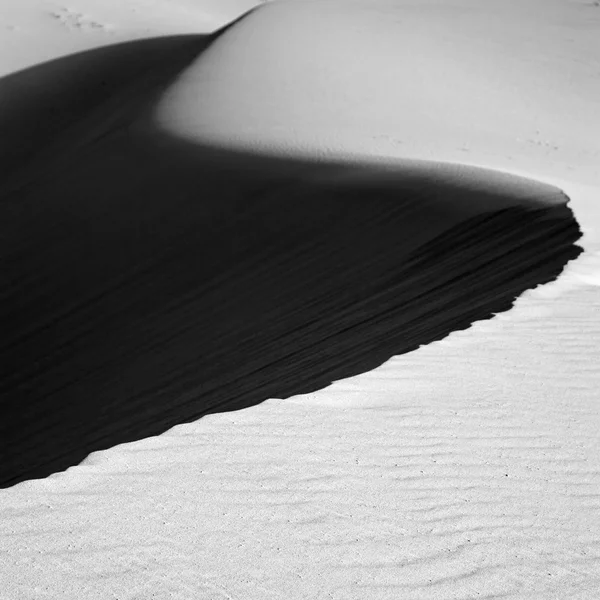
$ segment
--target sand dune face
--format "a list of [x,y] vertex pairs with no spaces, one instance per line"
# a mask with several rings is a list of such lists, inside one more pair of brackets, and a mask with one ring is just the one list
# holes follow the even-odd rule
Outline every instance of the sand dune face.
[[565,2],[469,0],[374,2],[322,0],[307,2],[274,2],[256,10],[214,43],[201,60],[179,78],[161,102],[158,115],[164,127],[180,136],[240,147],[276,149],[280,152],[329,155],[344,151],[503,166],[507,170],[519,169],[541,172],[548,168],[569,174],[567,165],[592,179],[598,160],[597,140],[600,134],[598,121],[580,118],[595,111],[594,99],[600,95],[595,59],[599,13],[592,7]]
[[[523,290],[555,278],[568,260],[578,255],[579,230],[561,192],[554,187],[475,168],[406,160],[389,163],[365,160],[313,161],[220,149],[196,139],[183,139],[164,127],[164,106],[173,82],[180,93],[197,68],[202,79],[203,56],[212,39],[187,37],[130,43],[65,59],[11,76],[3,84],[11,94],[2,156],[12,168],[2,182],[2,270],[6,278],[2,309],[3,485],[69,468],[93,451],[162,432],[172,426],[212,412],[239,409],[272,398],[304,393],[375,367],[394,355],[411,350],[508,308]],[[29,93],[46,100],[39,114]],[[78,84],[73,76],[83,72],[95,73]],[[49,123],[47,127],[31,127],[34,117]]]
[[195,35],[159,38],[119,44],[48,62],[5,77],[1,81],[2,100],[0,154],[3,167],[0,187],[4,195],[12,189],[31,184],[31,181],[66,164],[72,154],[94,143],[97,139],[130,123],[142,108],[148,105],[153,93],[209,44],[212,36]]

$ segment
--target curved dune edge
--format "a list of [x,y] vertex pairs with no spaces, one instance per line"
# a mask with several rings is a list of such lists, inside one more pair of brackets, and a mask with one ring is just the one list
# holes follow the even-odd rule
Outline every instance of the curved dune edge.
[[[15,94],[9,121],[15,124],[0,154],[12,169],[0,183],[1,267],[6,284],[1,306],[2,414],[0,483],[5,486],[65,469],[96,450],[153,435],[211,412],[240,409],[263,401],[304,393],[378,366],[392,356],[407,352],[508,308],[523,290],[554,279],[580,251],[574,244],[581,234],[561,191],[546,185],[477,168],[411,161],[378,164],[356,161],[313,161],[221,149],[176,138],[153,120],[152,109],[178,73],[206,45],[206,38],[160,39],[161,69],[154,69],[156,57],[143,58],[151,42],[134,43],[64,59],[12,76],[5,82]],[[132,64],[123,57],[134,57],[133,64],[109,82],[109,93],[67,119],[83,88],[101,85],[92,75],[83,85],[50,90],[54,102],[48,110],[67,118],[13,152],[7,141],[17,141],[38,109],[26,91],[59,73],[93,64],[94,70]]]

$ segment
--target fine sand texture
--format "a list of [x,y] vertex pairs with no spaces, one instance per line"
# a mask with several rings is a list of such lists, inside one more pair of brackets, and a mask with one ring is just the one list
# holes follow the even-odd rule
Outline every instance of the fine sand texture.
[[[593,99],[599,96],[600,9],[587,2],[469,0],[372,2],[317,0],[274,2],[243,14],[253,4],[147,0],[118,5],[71,1],[66,13],[114,22],[114,30],[70,25],[50,35],[41,0],[17,15],[0,5],[2,19],[22,23],[9,42],[17,52],[4,62],[0,86],[0,365],[0,532],[0,599],[59,598],[328,598],[341,599],[596,598],[600,572],[600,222],[599,130]],[[51,41],[45,60],[26,51],[35,32]],[[169,26],[157,25],[172,4]]]

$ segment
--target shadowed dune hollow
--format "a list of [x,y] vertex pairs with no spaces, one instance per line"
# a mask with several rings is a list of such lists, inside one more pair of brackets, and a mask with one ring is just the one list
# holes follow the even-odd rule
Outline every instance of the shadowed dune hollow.
[[523,290],[556,278],[567,261],[577,256],[580,231],[561,191],[544,184],[476,168],[405,160],[380,162],[351,158],[321,161],[218,148],[177,138],[154,121],[152,108],[178,74],[200,56],[212,37],[190,36],[133,42],[64,58],[9,76],[0,81],[0,268],[1,278],[0,485],[7,486],[69,468],[94,451],[164,432],[167,428],[215,412],[241,409],[271,398],[282,398],[322,388],[333,381],[372,369],[394,355],[408,352],[508,308]]

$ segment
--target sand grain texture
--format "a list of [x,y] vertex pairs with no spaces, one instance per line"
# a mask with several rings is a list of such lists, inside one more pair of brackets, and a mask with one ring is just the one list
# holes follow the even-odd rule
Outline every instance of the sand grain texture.
[[[0,493],[0,598],[511,598],[595,598],[600,584],[600,459],[599,449],[600,257],[597,157],[598,122],[593,117],[600,15],[582,2],[288,2],[255,11],[207,47],[208,37],[171,37],[33,67],[46,75],[95,59],[112,78],[111,95],[102,97],[93,72],[87,80],[89,104],[79,100],[80,85],[49,99],[72,99],[81,110],[47,131],[12,121],[0,155],[16,162],[2,174],[4,267],[11,318],[4,321],[4,365],[15,363],[3,385],[10,399],[37,398],[20,417],[27,439],[8,429],[12,460],[34,466],[96,434],[105,442],[110,423],[157,423],[141,406],[182,411],[199,359],[217,405],[239,393],[245,403],[294,393],[344,377],[325,389],[202,418],[153,437],[92,454],[81,464],[45,479],[21,483]],[[53,437],[34,430],[41,414],[53,414],[47,398],[115,410],[71,430],[55,417]],[[31,71],[10,75],[13,116]],[[165,70],[143,67],[149,47],[156,49]],[[289,363],[273,358],[300,343],[306,348]],[[198,266],[213,287],[197,289],[193,275]],[[49,366],[28,364],[24,357],[49,355]],[[123,377],[123,359],[138,350],[140,356]],[[72,379],[73,363],[91,371],[91,377]],[[428,344],[354,377],[397,353]],[[194,321],[199,305],[215,319]],[[468,295],[457,303],[456,275]],[[108,392],[130,405],[104,404]],[[128,63],[136,77],[110,66]],[[306,281],[317,272],[322,278],[307,291]],[[205,346],[189,355],[200,332]],[[220,369],[238,374],[228,385]],[[499,173],[517,172],[543,183]],[[408,310],[398,322],[398,302]],[[312,317],[320,326],[307,335]],[[28,264],[28,277],[15,277]]]

